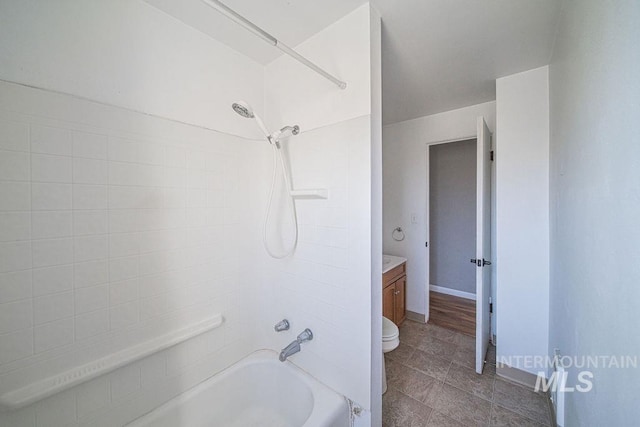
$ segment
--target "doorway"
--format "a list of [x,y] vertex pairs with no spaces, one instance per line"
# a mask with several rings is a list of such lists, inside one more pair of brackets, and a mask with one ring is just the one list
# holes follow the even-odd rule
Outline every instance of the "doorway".
[[[455,283],[455,277],[469,277],[463,273],[468,268],[467,274],[475,275],[475,335],[472,329],[467,327],[467,334],[475,336],[476,346],[476,373],[482,373],[486,355],[490,341],[492,310],[491,283],[491,207],[492,167],[491,134],[483,117],[477,117],[477,135],[446,141],[427,143],[427,202],[426,259],[427,281],[425,285],[426,313],[425,319],[432,322],[430,280],[445,280],[446,286],[434,284],[434,291],[448,289],[446,298],[453,297],[462,298],[440,311],[446,311],[449,316],[461,313],[461,303],[464,296],[471,300],[473,295],[466,281]],[[459,199],[458,195],[446,194],[436,202],[444,206],[444,210],[437,214],[445,222],[432,225],[431,218],[431,149],[436,146],[433,152],[435,157],[439,153],[437,145],[461,143],[457,146],[451,145],[454,151],[461,149],[463,145],[475,145],[475,208],[468,197],[459,205],[452,202]],[[467,152],[467,160],[463,165],[450,160],[441,179],[448,184],[443,191],[465,176],[472,176],[473,167],[471,153]],[[431,276],[431,262],[432,252],[442,259],[445,266],[449,263],[451,267],[445,275],[438,275],[437,271]],[[448,252],[438,254],[429,243],[438,233],[442,234],[435,246],[455,247]],[[471,246],[467,243],[471,228],[474,209],[475,211],[475,245]],[[459,185],[459,191],[469,194],[471,180],[467,180]],[[467,313],[462,317],[473,318],[471,305],[466,301]],[[460,318],[454,319],[453,324],[460,324]],[[466,218],[464,226],[458,222]],[[451,151],[448,146],[441,151]]]
[[477,138],[463,140],[429,146],[429,228],[430,232],[429,283],[430,290],[429,309],[431,323],[475,337],[476,321],[475,301],[476,297],[476,276],[475,265],[469,263],[471,256],[475,254],[476,236],[476,164]]

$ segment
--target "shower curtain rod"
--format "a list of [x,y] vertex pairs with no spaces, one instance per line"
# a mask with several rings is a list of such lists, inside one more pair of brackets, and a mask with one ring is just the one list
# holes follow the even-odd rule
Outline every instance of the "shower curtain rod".
[[292,49],[271,35],[236,12],[218,0],[201,0],[206,4],[215,9],[227,17],[282,51],[318,73],[335,84],[341,89],[345,89],[347,84],[327,72],[302,56]]

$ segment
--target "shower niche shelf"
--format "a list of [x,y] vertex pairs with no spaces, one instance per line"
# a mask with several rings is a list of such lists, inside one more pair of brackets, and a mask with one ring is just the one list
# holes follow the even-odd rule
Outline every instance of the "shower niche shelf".
[[21,408],[107,373],[161,351],[214,329],[222,325],[224,319],[221,313],[207,319],[180,329],[173,331],[105,356],[101,358],[67,370],[49,377],[0,394],[0,410]]
[[291,190],[290,195],[295,199],[328,199],[329,195],[328,189],[303,189],[301,190]]

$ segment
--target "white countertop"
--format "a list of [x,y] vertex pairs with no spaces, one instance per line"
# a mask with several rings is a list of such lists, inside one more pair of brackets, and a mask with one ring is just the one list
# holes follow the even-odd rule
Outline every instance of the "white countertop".
[[390,255],[383,255],[382,272],[385,273],[407,261],[407,259],[403,257],[394,256]]

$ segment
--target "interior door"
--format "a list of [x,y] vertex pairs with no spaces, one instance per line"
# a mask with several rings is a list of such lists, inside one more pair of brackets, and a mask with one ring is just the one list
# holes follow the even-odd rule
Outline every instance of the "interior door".
[[482,373],[490,338],[490,309],[489,302],[491,287],[491,264],[489,260],[491,252],[491,218],[490,214],[491,202],[491,171],[490,164],[491,134],[482,116],[477,118],[477,198],[476,231],[476,355],[476,373]]

